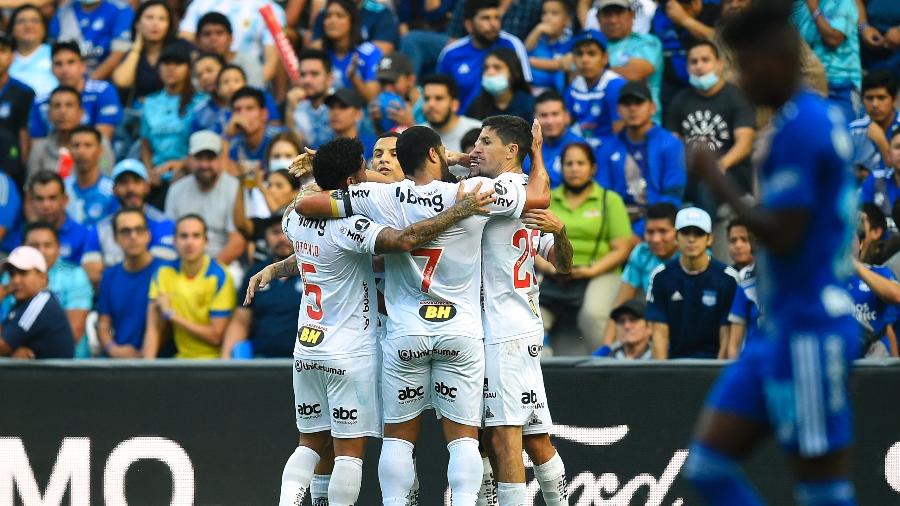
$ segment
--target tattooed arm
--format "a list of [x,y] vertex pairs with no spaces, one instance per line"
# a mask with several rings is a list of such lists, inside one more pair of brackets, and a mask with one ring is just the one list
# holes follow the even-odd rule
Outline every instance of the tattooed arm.
[[250,278],[244,303],[245,307],[251,303],[256,291],[266,286],[274,279],[292,277],[300,274],[299,267],[297,263],[295,253],[287,258],[278,262],[272,263]]

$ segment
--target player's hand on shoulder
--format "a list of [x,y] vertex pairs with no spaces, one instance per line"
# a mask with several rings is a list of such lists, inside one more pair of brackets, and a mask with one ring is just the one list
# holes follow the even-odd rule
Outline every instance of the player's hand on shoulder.
[[539,230],[544,233],[557,234],[561,233],[564,229],[565,225],[553,212],[548,209],[534,209],[524,212],[521,216],[521,220],[527,228]]
[[484,192],[479,192],[483,183],[479,181],[469,192],[465,192],[465,183],[459,183],[457,196],[456,205],[460,207],[465,215],[470,216],[476,214],[489,214],[490,210],[487,206],[493,203],[495,200],[494,196],[495,190],[491,188]]

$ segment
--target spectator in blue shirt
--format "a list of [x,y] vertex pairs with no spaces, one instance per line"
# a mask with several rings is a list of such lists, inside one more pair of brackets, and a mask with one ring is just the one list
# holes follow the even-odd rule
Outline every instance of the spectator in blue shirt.
[[[575,143],[584,143],[584,139],[574,133],[571,128],[571,117],[565,106],[564,99],[557,90],[548,90],[536,97],[534,115],[540,124],[543,136],[542,152],[543,158],[550,181],[551,188],[555,188],[563,183],[561,156],[566,146]],[[527,157],[522,167],[527,174],[530,170],[531,157]]]
[[[132,159],[125,159],[115,165],[111,178],[113,182],[112,191],[115,196],[118,209],[136,209],[144,212],[145,220],[150,236],[149,251],[156,258],[173,261],[177,256],[174,247],[174,222],[159,209],[147,203],[147,199],[150,189],[148,171],[140,161]],[[108,268],[123,261],[123,252],[118,242],[113,226],[113,214],[96,223],[92,230],[82,258],[82,264],[97,263]]]
[[113,235],[122,257],[122,261],[105,270],[100,286],[97,310],[99,317],[97,327],[98,337],[105,355],[111,358],[140,358],[147,313],[149,287],[154,273],[163,260],[153,256],[148,249],[152,234],[145,214],[137,209],[127,208],[117,212],[110,220]]
[[[359,12],[358,19],[361,41],[369,42],[376,46],[382,54],[390,54],[399,44],[400,36],[397,16],[393,10],[393,3],[383,0],[354,0]],[[320,41],[324,39],[327,31],[325,24],[328,12],[327,8],[320,11],[313,26],[313,41]],[[396,2],[403,7],[408,7],[401,5],[409,2]]]
[[687,66],[687,50],[699,41],[713,40],[715,26],[721,14],[721,9],[718,1],[692,0],[665,0],[655,13],[651,23],[652,31],[661,41],[664,54],[664,72],[660,98],[661,104],[668,104],[677,93],[689,85]]
[[44,96],[50,93],[59,84],[51,69],[51,47],[46,42],[49,24],[38,6],[30,4],[25,4],[14,10],[9,19],[8,30],[16,42],[15,57],[9,71],[11,76],[25,83],[34,91],[37,96]]
[[23,161],[26,157],[23,153],[23,149],[28,149],[28,118],[35,94],[30,87],[10,76],[10,66],[13,61],[16,44],[15,39],[0,31],[0,165],[6,173],[12,175],[20,181],[24,181],[23,172]]
[[[885,163],[888,159],[888,145],[894,134],[900,131],[900,112],[896,104],[898,93],[898,79],[892,71],[882,70],[872,72],[866,75],[862,83],[862,100],[866,116],[850,123],[848,128],[853,144],[851,162],[857,172],[857,179],[864,180],[871,175],[877,178],[885,178]],[[890,206],[885,211],[890,213]]]
[[534,99],[530,92],[530,88],[521,72],[521,64],[514,50],[506,48],[495,48],[489,52],[484,62],[481,85],[481,92],[468,108],[466,115],[475,119],[483,120],[488,117],[500,115],[518,116],[530,124],[533,119]]
[[[87,68],[77,42],[56,42],[51,49],[53,73],[61,86],[68,86],[77,90],[81,95],[81,101],[84,112],[82,123],[97,127],[106,139],[112,139],[115,128],[122,122],[123,114],[117,91],[109,82],[85,78]],[[36,99],[31,111],[29,133],[32,139],[45,137],[52,132],[48,117],[49,95]]]
[[82,125],[72,131],[70,147],[75,169],[72,175],[65,179],[66,193],[68,197],[67,213],[75,221],[87,227],[92,226],[103,218],[112,214],[119,207],[113,195],[113,181],[108,177],[102,174],[100,168],[100,161],[102,153],[101,134],[93,127]]
[[728,314],[731,307],[738,280],[738,272],[709,256],[708,249],[712,243],[712,223],[708,213],[698,208],[681,209],[675,219],[680,256],[662,265],[653,272],[647,296],[648,304],[647,319],[653,323],[653,358],[662,360],[674,358],[724,358],[728,341]]
[[353,0],[329,0],[325,9],[323,47],[331,59],[335,87],[346,87],[355,89],[366,102],[375,98],[380,90],[377,75],[378,64],[383,54],[377,46],[363,40],[359,30],[359,11]]
[[[281,129],[268,125],[268,115],[265,105],[264,93],[254,88],[246,87],[239,90],[232,95],[231,102],[232,116],[230,121],[237,133],[230,146],[229,155],[230,159],[240,165],[249,162],[257,169],[262,169],[265,154],[271,140],[280,133]],[[255,171],[249,175],[255,180]]]
[[863,67],[868,71],[883,70],[892,70],[897,73],[900,68],[900,4],[893,0],[857,0],[856,4],[859,11],[859,24],[860,38],[862,43],[861,54]]
[[869,175],[861,186],[860,201],[864,204],[872,204],[884,211],[885,209],[892,210],[900,198],[900,129],[896,129],[891,138],[889,147],[893,165],[886,167],[883,177],[876,177],[876,172]]
[[825,68],[829,92],[828,97],[830,101],[841,109],[847,122],[853,121],[859,117],[859,91],[861,86],[862,74],[858,25],[859,17],[855,0],[794,0],[793,9],[793,20],[801,36],[810,46]]
[[541,22],[534,27],[524,41],[525,46],[529,53],[529,62],[533,69],[533,79],[532,84],[536,89],[553,88],[559,90],[564,89],[566,82],[566,73],[571,70],[573,63],[572,54],[571,8],[565,0],[547,0],[542,3]]
[[400,53],[391,53],[380,60],[377,77],[382,89],[381,93],[369,105],[368,111],[372,123],[377,133],[407,128],[425,121],[423,90],[417,84],[412,62],[407,56]]
[[501,30],[501,17],[498,0],[467,0],[465,4],[464,23],[468,35],[446,46],[438,57],[437,71],[442,74],[448,74],[454,77],[460,90],[460,110],[465,111],[478,95],[481,89],[482,71],[484,60],[489,52],[497,47],[506,47],[514,50],[522,66],[522,74],[526,82],[531,82],[533,78],[527,52],[523,43],[517,37]]
[[[213,67],[218,66],[218,72],[214,86],[210,92],[210,88],[200,89],[205,93],[210,93],[209,97],[200,101],[194,110],[191,126],[192,133],[202,130],[209,130],[229,138],[234,137],[238,133],[231,122],[232,112],[230,106],[232,97],[235,92],[248,86],[247,75],[242,68],[232,64],[221,65],[218,60],[202,57],[197,62],[198,68],[201,63],[206,66]],[[281,119],[275,99],[269,93],[264,91],[265,100],[269,124],[276,125],[280,124]]]
[[617,103],[620,89],[627,82],[616,73],[607,69],[608,57],[606,50],[607,39],[600,31],[588,30],[577,36],[574,42],[574,58],[577,74],[567,89],[565,95],[567,108],[572,114],[579,133],[595,148],[599,146],[602,137],[611,135],[620,131],[623,125],[617,111]]
[[134,14],[130,4],[122,0],[96,0],[87,2],[83,1],[67,2],[60,6],[50,24],[50,38],[61,41],[76,41],[80,46],[92,79],[107,80],[121,61],[125,53],[130,49],[132,24]]
[[[676,238],[675,224],[677,209],[672,203],[664,202],[647,207],[646,222],[641,242],[633,249],[622,273],[621,282],[613,307],[617,307],[629,300],[639,297],[645,297],[649,289],[650,276],[660,265],[678,256],[678,244]],[[615,325],[608,325],[605,334],[603,344],[610,346],[616,341]]]
[[187,142],[190,136],[194,111],[203,99],[202,95],[196,93],[190,76],[190,54],[187,48],[181,44],[175,43],[166,47],[160,56],[159,65],[159,72],[164,89],[148,97],[145,101],[141,123],[141,158],[146,167],[151,167],[155,177],[165,180],[171,178],[173,174],[183,171],[187,154]]
[[745,271],[748,277],[743,277],[736,290],[734,300],[728,316],[730,327],[728,342],[728,347],[725,359],[737,359],[743,350],[746,340],[755,337],[759,324],[760,315],[755,274],[755,268],[752,266]]
[[900,285],[889,268],[885,266],[868,264],[854,259],[854,273],[847,281],[847,289],[853,299],[854,305],[854,318],[865,328],[864,341],[868,348],[860,350],[862,356],[868,355],[873,346],[887,336],[888,349],[896,348],[896,336],[893,329],[893,325],[897,319],[898,304],[900,304]]
[[641,82],[633,81],[621,88],[618,99],[618,114],[623,120],[625,128],[614,136],[604,139],[597,153],[598,165],[597,180],[603,186],[619,193],[626,204],[635,234],[640,237],[643,233],[644,217],[648,206],[665,201],[680,207],[687,179],[685,164],[684,146],[681,141],[663,127],[652,122],[656,109],[649,88]]
[[0,253],[8,253],[21,243],[23,231],[24,220],[22,210],[22,199],[18,187],[15,182],[8,174],[0,172]]
[[47,269],[46,262],[40,252],[28,246],[20,246],[11,253],[4,264],[4,270],[10,275],[10,288],[15,301],[13,309],[3,321],[0,330],[0,356],[9,356],[21,359],[74,358],[74,340],[63,310],[58,301],[47,288]]
[[77,265],[80,264],[89,236],[89,230],[71,218],[66,211],[68,200],[63,179],[56,173],[48,171],[41,171],[30,178],[27,187],[27,192],[30,208],[34,213],[37,221],[49,223],[55,227],[59,236],[61,257]]
[[251,277],[264,269],[272,263],[286,259],[293,254],[292,244],[284,235],[281,228],[281,217],[273,216],[264,225],[266,243],[273,256],[255,265],[247,272],[238,296],[238,301],[244,301],[244,306],[238,306],[225,332],[224,343],[222,347],[222,359],[233,358],[235,349],[248,348],[241,355],[260,358],[291,357],[293,352],[296,330],[297,312],[301,302],[303,287],[299,278],[273,278],[267,285],[256,290],[254,298],[248,303],[246,299]]

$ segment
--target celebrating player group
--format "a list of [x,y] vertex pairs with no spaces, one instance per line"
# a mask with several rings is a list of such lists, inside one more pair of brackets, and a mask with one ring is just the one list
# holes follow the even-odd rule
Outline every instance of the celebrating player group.
[[[449,453],[447,476],[454,506],[484,504],[523,505],[526,498],[523,448],[530,456],[547,505],[567,504],[564,465],[547,435],[552,425],[539,362],[544,334],[533,258],[540,255],[563,274],[571,268],[572,248],[562,223],[549,212],[549,180],[541,158],[541,128],[511,116],[487,117],[472,153],[448,153],[437,133],[426,127],[411,127],[399,135],[381,137],[374,148],[373,170],[366,170],[361,142],[339,138],[298,159],[294,166],[311,165],[316,185],[304,188],[283,218],[283,230],[294,246],[294,256],[266,268],[251,281],[248,297],[275,277],[301,275],[304,288],[294,355],[294,389],[300,444],[285,464],[279,505],[300,505],[308,490],[314,504],[351,505],[359,499],[366,437],[384,437],[377,471],[384,505],[417,505],[418,487],[414,456],[423,412],[432,408],[441,419]],[[471,177],[457,183],[449,168],[452,163],[469,167]],[[521,172],[525,156],[533,156],[530,178]]]

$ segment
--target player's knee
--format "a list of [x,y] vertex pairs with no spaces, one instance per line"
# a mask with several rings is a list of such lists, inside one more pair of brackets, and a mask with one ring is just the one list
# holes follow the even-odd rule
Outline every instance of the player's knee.
[[549,461],[557,452],[550,439],[548,434],[543,434],[527,435],[523,436],[523,445],[526,452],[534,464],[539,465]]
[[329,485],[328,492],[329,502],[330,506],[349,506],[355,503],[359,496],[362,478],[362,459],[345,456],[340,456],[335,458],[334,470]]
[[494,427],[486,429],[486,433],[490,449],[497,460],[506,460],[513,456],[521,458],[521,428],[515,427]]

